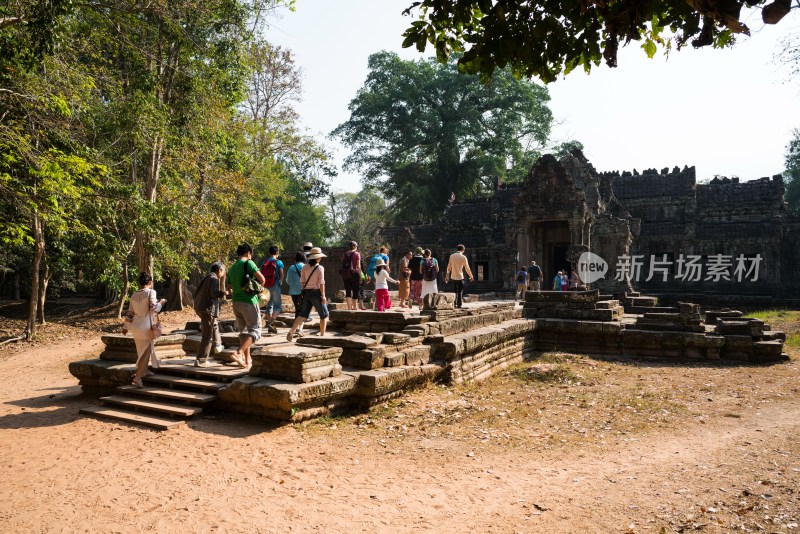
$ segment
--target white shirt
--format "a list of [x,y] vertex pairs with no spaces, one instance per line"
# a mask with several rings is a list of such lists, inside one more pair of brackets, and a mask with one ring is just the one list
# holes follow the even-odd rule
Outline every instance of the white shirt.
[[465,270],[469,278],[473,278],[473,275],[468,264],[468,261],[465,255],[460,252],[456,252],[450,256],[447,269],[447,273],[450,279],[459,281],[464,279],[463,270]]
[[376,273],[375,278],[375,289],[389,289],[388,282],[391,282],[397,284],[398,282],[390,277],[388,272],[384,269],[380,270],[382,271]]

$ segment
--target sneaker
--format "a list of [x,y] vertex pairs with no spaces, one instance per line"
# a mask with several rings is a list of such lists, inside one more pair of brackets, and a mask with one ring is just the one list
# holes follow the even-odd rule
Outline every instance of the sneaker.
[[197,367],[201,367],[205,368],[210,366],[213,365],[212,362],[206,361],[202,361],[196,360],[194,366]]
[[276,329],[272,324],[267,324],[266,327],[269,333],[276,334],[278,333],[277,327]]
[[212,353],[215,355],[221,354],[225,348],[224,345],[219,345],[217,346],[212,348]]

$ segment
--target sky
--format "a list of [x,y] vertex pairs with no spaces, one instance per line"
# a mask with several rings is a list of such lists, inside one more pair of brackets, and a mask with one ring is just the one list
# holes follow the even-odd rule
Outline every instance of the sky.
[[[660,52],[650,60],[635,42],[620,50],[617,68],[597,67],[588,74],[576,71],[548,85],[555,122],[551,136],[552,144],[572,139],[583,142],[585,154],[598,171],[696,166],[698,181],[720,175],[748,180],[781,173],[784,168],[784,154],[793,128],[800,128],[800,79],[789,80],[789,69],[778,61],[782,38],[791,34],[800,41],[800,14],[795,10],[776,26],[764,26],[757,11],[745,21],[752,31],[751,37],[742,36],[732,49],[685,48],[666,57]],[[361,187],[358,174],[343,172],[341,165],[349,150],[326,136],[349,117],[348,105],[367,78],[367,56],[381,50],[395,51],[404,59],[415,60],[430,56],[430,47],[423,56],[414,49],[402,49],[402,34],[412,19],[401,13],[413,0],[296,0],[296,12],[284,11],[273,19],[265,37],[272,43],[292,50],[303,73],[303,100],[296,106],[304,126],[333,152],[340,173],[332,185],[338,191],[358,191]]]

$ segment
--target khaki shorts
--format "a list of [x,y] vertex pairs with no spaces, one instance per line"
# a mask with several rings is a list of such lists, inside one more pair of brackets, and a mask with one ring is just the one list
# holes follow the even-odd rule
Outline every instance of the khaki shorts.
[[233,302],[233,310],[236,322],[236,326],[239,331],[239,337],[249,336],[252,337],[254,342],[260,340],[262,329],[262,323],[260,310],[256,304],[237,302]]

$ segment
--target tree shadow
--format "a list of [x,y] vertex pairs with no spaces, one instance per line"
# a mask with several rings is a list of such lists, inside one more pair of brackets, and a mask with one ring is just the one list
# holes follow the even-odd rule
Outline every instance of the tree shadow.
[[79,408],[92,401],[92,397],[82,393],[79,386],[75,386],[52,388],[45,388],[37,391],[49,391],[56,392],[28,398],[5,402],[2,404],[20,407],[22,411],[17,413],[11,413],[0,415],[0,429],[12,429],[35,428],[64,425],[72,422],[83,416],[78,413]]

